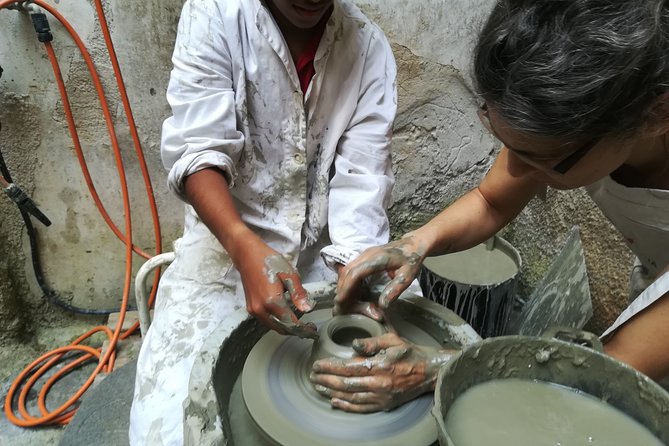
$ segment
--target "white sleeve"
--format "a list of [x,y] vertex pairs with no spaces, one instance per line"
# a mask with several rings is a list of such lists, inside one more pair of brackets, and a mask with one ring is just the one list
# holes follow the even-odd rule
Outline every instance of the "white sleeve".
[[331,244],[322,249],[321,254],[326,264],[332,268],[335,263],[346,264],[366,248],[387,243],[389,239],[389,224],[386,210],[389,204],[394,179],[392,173],[391,146],[392,128],[397,108],[396,77],[396,65],[390,46],[384,37],[377,34],[370,41],[361,84],[358,104],[346,131],[340,139],[334,161],[335,173],[330,182],[328,221]]
[[637,297],[619,316],[616,320],[600,337],[603,341],[612,334],[619,328],[635,316],[643,311],[662,298],[669,294],[669,271],[660,276]]
[[239,158],[244,142],[243,134],[237,130],[235,110],[235,94],[232,81],[231,57],[220,12],[214,1],[206,0],[186,1],[181,16],[172,60],[174,65],[167,90],[167,98],[172,110],[172,116],[164,122],[162,130],[161,155],[165,168],[169,170],[168,187],[183,200],[183,179],[189,175],[209,167],[216,167],[223,171],[231,188],[236,176],[235,163]]

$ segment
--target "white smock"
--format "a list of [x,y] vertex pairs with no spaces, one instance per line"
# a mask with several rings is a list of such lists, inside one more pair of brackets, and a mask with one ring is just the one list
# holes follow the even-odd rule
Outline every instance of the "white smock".
[[[288,47],[270,13],[259,0],[187,0],[179,24],[167,97],[174,114],[163,124],[162,153],[170,189],[183,199],[183,178],[204,168],[217,167],[226,175],[237,210],[246,224],[298,268],[303,282],[336,281],[336,274],[324,265],[344,264],[366,248],[389,242],[389,225],[386,211],[393,183],[390,152],[392,126],[396,111],[396,65],[389,45],[382,31],[349,2],[336,0],[314,60],[315,74],[304,96]],[[130,424],[131,445],[184,445],[182,405],[187,396],[189,376],[197,354],[208,335],[245,304],[242,281],[226,252],[190,206],[186,206],[184,235],[175,245],[176,259],[164,273],[157,297],[154,319],[140,350]]]
[[643,275],[649,278],[650,285],[643,290],[621,314],[615,322],[602,334],[602,338],[607,337],[627,321],[669,292],[669,272],[663,272],[669,264],[669,190],[627,187],[618,183],[609,176],[586,188],[588,193],[604,214],[620,232],[642,267]]

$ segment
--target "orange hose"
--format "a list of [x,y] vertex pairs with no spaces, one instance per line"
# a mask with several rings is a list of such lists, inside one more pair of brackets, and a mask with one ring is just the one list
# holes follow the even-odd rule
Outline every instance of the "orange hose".
[[[11,385],[5,400],[4,409],[8,419],[16,425],[24,427],[67,424],[72,418],[76,410],[75,405],[100,372],[112,372],[115,359],[118,339],[125,339],[135,331],[139,324],[134,324],[128,331],[121,333],[129,298],[132,275],[133,251],[146,258],[152,257],[132,244],[132,227],[130,201],[122,157],[109,108],[100,79],[89,53],[77,33],[62,15],[50,5],[41,0],[34,0],[33,3],[43,8],[60,21],[77,45],[89,70],[99,98],[112,145],[123,198],[125,234],[121,233],[107,213],[96,191],[84,158],[66,89],[55,53],[50,43],[44,44],[54,72],[63,103],[69,129],[84,177],[96,205],[108,226],[125,245],[125,269],[123,293],[119,320],[113,332],[106,326],[95,327],[81,336],[70,345],[58,348],[39,357],[24,369]],[[157,209],[148,172],[120,70],[100,1],[96,0],[96,6],[126,113],[145,184],[152,215],[156,240],[156,253],[161,253],[161,237]],[[58,380],[83,363],[96,358],[99,363],[81,387],[61,406],[50,412],[46,407],[46,397],[50,389]],[[38,406],[41,416],[36,417],[29,414],[26,408],[26,398],[31,388],[46,372],[61,361],[69,352],[77,352],[80,356],[64,366],[48,379],[38,394]],[[105,332],[109,341],[106,351],[79,344],[99,332]],[[7,7],[23,0],[0,0],[0,10]],[[160,274],[157,270],[150,302],[154,300]],[[16,415],[12,407],[15,394],[21,388],[16,402],[20,416]]]
[[[154,230],[154,237],[156,242],[155,255],[162,254],[162,238],[157,205],[154,197],[154,193],[149,173],[143,152],[132,110],[114,46],[109,29],[101,0],[95,0],[96,9],[103,34],[110,58],[128,123],[145,186],[151,212]],[[155,274],[150,296],[149,297],[149,307],[154,302],[160,278],[160,268],[157,268]],[[137,321],[134,325],[121,335],[121,339],[125,339],[131,335],[140,325]]]

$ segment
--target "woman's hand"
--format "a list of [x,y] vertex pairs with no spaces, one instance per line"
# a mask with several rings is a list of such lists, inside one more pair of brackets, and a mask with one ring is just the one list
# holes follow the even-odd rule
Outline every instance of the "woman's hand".
[[363,413],[392,409],[427,392],[434,391],[439,368],[449,360],[457,351],[441,350],[411,344],[394,333],[389,333],[379,337],[354,340],[353,349],[362,356],[350,359],[331,358],[315,361],[310,378],[316,390],[322,395],[330,399],[331,406],[347,411]]
[[[367,280],[362,280],[351,287],[349,293],[351,297],[344,309],[335,307],[334,312],[335,315],[344,313],[349,314],[361,314],[378,321],[384,320],[384,314],[379,308],[377,303],[370,290],[369,284]],[[344,265],[337,263],[336,270],[338,275],[338,279],[341,280],[342,274],[345,273]]]
[[290,334],[302,337],[317,338],[315,324],[306,324],[299,321],[289,305],[291,301],[297,310],[304,312],[311,311],[315,304],[304,289],[298,273],[287,260],[257,237],[250,237],[244,240],[244,246],[235,250],[239,253],[236,259],[236,264],[240,272],[245,293],[246,303],[248,312],[266,326],[282,334]]
[[[356,298],[363,283],[364,279],[378,273],[386,272],[391,278],[379,297],[378,303],[381,310],[385,310],[411,283],[418,273],[423,260],[426,254],[426,249],[416,236],[409,234],[401,239],[385,245],[368,249],[353,261],[340,270],[334,309],[335,314],[354,312],[360,312],[359,303]],[[368,311],[366,314],[375,319],[381,319]]]

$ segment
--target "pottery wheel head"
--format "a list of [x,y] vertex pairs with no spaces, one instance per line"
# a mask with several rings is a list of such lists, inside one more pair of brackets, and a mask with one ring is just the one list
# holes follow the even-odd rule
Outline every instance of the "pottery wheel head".
[[[406,446],[427,446],[435,443],[437,436],[436,425],[430,413],[433,400],[432,394],[426,394],[392,411],[367,414],[354,414],[331,408],[327,399],[319,395],[313,388],[308,378],[311,366],[312,340],[281,336],[274,332],[268,332],[254,347],[246,360],[242,374],[242,390],[243,398],[252,419],[262,433],[276,444],[286,446],[308,444],[327,446],[338,446],[342,444],[362,446]],[[401,335],[416,343],[438,347],[440,344],[426,333],[408,322],[396,328]],[[302,320],[321,326],[332,317],[331,310],[320,310],[303,316]]]

